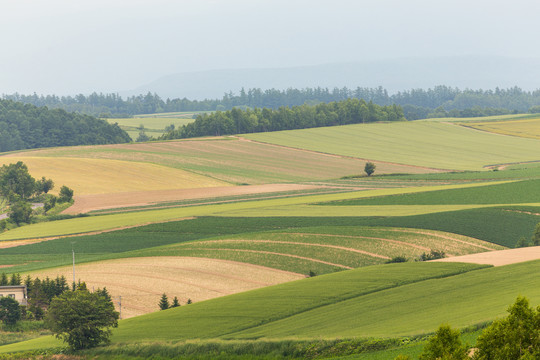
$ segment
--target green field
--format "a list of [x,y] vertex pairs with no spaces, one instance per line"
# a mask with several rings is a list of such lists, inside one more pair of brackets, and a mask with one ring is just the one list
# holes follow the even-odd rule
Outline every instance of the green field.
[[247,138],[268,143],[353,157],[451,170],[480,170],[484,167],[490,165],[538,160],[537,155],[540,151],[540,142],[533,139],[504,136],[474,130],[451,124],[431,121],[416,121],[379,124],[363,124],[324,128],[319,128],[243,135]]
[[[312,191],[297,190],[233,196],[222,196],[137,204],[127,208],[111,208],[83,217],[33,224],[0,233],[0,245],[30,239],[59,238],[0,250],[0,263],[9,272],[35,272],[72,264],[72,248],[79,264],[111,259],[174,256],[234,261],[302,274],[315,273],[315,277],[195,303],[191,305],[123,320],[114,332],[112,346],[99,349],[101,355],[122,356],[122,347],[136,355],[137,347],[149,353],[158,348],[160,356],[172,358],[189,347],[199,351],[246,352],[240,359],[273,350],[315,346],[313,342],[346,339],[353,341],[388,341],[389,350],[353,355],[343,359],[392,359],[401,353],[417,356],[423,345],[421,338],[445,322],[459,329],[486,323],[501,315],[519,294],[529,297],[532,304],[540,304],[540,260],[494,268],[471,264],[414,262],[420,255],[437,249],[450,256],[512,248],[521,237],[529,240],[540,219],[540,144],[539,140],[497,135],[460,126],[450,119],[411,122],[368,124],[244,135],[253,142],[231,137],[110,146],[45,149],[21,153],[36,158],[108,159],[157,164],[236,184],[298,183],[325,186]],[[60,342],[47,337],[0,347],[0,353],[61,346]],[[122,126],[143,124],[148,131],[169,125],[172,118],[163,114],[126,119]],[[361,176],[365,159],[390,162],[378,164],[374,177]],[[413,173],[427,170],[419,167],[467,171],[425,174]],[[394,257],[406,257],[407,264],[385,264]],[[510,164],[497,171],[485,171],[484,166]],[[419,336],[407,346],[392,349],[407,342],[401,338]],[[180,113],[174,121],[192,121]],[[189,284],[190,277],[174,279]],[[113,231],[91,235],[86,232]]]
[[[404,336],[431,332],[442,323],[449,323],[455,327],[464,327],[484,322],[505,314],[506,307],[514,301],[517,295],[525,293],[534,304],[540,302],[540,281],[536,274],[540,269],[540,261],[531,262],[494,268],[483,268],[474,265],[431,263],[419,263],[380,265],[307,279],[212,300],[122,321],[113,336],[113,343],[124,343],[148,341],[177,341],[183,339],[257,339],[379,337]],[[4,352],[33,346],[31,342],[2,347]],[[178,326],[180,322],[190,326]]]
[[435,205],[482,204],[507,204],[536,203],[540,202],[540,180],[529,180],[516,182],[458,189],[454,189],[438,191],[434,193],[427,192],[410,194],[404,194],[382,197],[356,199],[327,203],[329,205],[342,205],[346,206],[367,205]]

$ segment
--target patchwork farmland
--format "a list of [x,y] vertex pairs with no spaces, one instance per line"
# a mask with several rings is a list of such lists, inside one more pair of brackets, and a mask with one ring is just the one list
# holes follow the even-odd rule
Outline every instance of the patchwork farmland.
[[[368,124],[176,141],[44,149],[9,153],[0,157],[0,165],[23,160],[32,174],[54,178],[58,186],[65,183],[75,190],[75,203],[64,212],[66,219],[26,225],[0,233],[0,264],[5,272],[52,278],[61,275],[72,281],[72,250],[76,252],[75,276],[92,288],[106,287],[114,299],[122,298],[123,319],[114,331],[111,345],[100,350],[112,357],[120,349],[148,350],[159,343],[163,351],[183,355],[183,344],[196,341],[195,348],[238,346],[276,346],[290,340],[293,347],[324,340],[420,336],[434,331],[443,322],[462,328],[480,325],[501,316],[518,294],[528,295],[534,305],[540,303],[537,270],[540,256],[535,248],[512,249],[521,239],[530,240],[540,219],[540,191],[539,140],[478,131],[451,121],[421,121],[385,124]],[[51,337],[0,346],[2,352],[25,351],[63,346]],[[158,312],[157,302],[162,294],[180,299],[181,307]],[[377,164],[374,176],[361,175],[367,160]],[[442,262],[417,261],[433,253],[446,255]]]

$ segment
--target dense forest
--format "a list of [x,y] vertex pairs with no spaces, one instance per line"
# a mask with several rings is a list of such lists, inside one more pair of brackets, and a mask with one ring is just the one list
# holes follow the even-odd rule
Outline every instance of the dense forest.
[[50,110],[46,107],[38,107],[9,100],[0,100],[0,152],[23,149],[46,147],[99,144],[122,143],[131,141],[130,137],[116,125],[111,125],[104,121],[88,115],[67,112],[61,109],[54,109]]
[[323,103],[316,105],[305,105],[289,107],[282,106],[276,110],[266,108],[244,109],[235,108],[225,111],[219,111],[199,115],[195,121],[163,135],[161,139],[173,139],[204,136],[216,136],[230,134],[286,130],[373,122],[378,121],[405,121],[401,107],[396,105],[381,106],[363,100],[353,99],[347,99],[339,102]]
[[429,90],[415,89],[404,91],[391,95],[382,87],[374,88],[314,88],[278,90],[274,89],[264,90],[258,89],[240,90],[239,94],[227,93],[220,99],[191,100],[184,98],[162,100],[158,95],[149,93],[145,95],[134,96],[124,99],[116,94],[96,94],[58,97],[54,95],[3,95],[3,98],[39,106],[44,106],[104,117],[122,117],[137,114],[148,114],[165,112],[229,110],[235,107],[244,108],[264,108],[277,109],[282,106],[291,107],[306,104],[311,105],[340,101],[351,98],[360,99],[380,105],[390,105],[394,104],[402,106],[405,117],[409,120],[431,117],[451,116],[456,117],[469,117],[513,113],[524,113],[540,105],[540,90],[525,91],[517,87],[507,89],[483,90],[465,90],[444,86],[438,86]]

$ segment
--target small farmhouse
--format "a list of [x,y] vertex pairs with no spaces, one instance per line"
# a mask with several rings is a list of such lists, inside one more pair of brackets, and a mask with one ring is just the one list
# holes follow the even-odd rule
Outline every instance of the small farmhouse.
[[0,297],[9,297],[13,298],[18,301],[20,305],[27,305],[27,289],[26,285],[9,285],[5,286],[0,286]]

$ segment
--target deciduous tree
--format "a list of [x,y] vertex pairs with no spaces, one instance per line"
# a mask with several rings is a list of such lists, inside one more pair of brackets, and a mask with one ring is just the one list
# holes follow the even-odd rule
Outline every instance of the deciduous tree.
[[117,327],[118,323],[119,313],[115,311],[113,303],[105,297],[99,293],[91,293],[86,290],[78,290],[74,291],[67,291],[52,300],[47,313],[46,322],[51,330],[55,333],[57,337],[68,343],[71,348],[76,350],[94,347],[103,342],[108,342],[113,327]]

